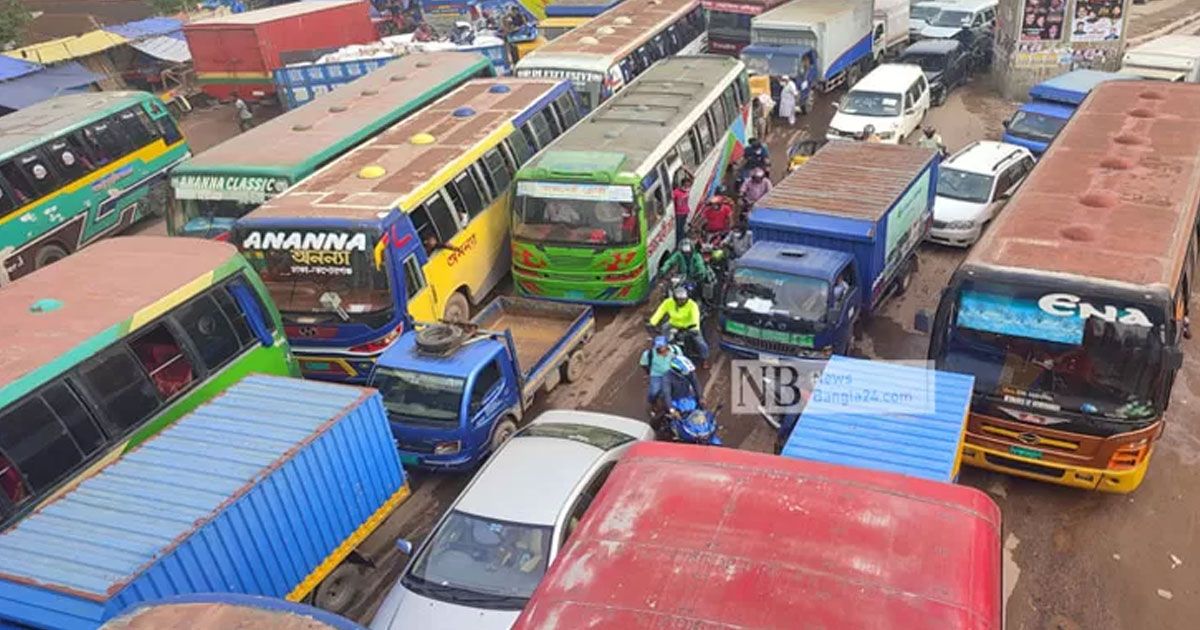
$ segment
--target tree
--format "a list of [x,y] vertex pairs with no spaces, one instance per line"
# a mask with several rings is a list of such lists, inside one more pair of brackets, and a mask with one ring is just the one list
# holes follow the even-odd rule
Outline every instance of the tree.
[[148,5],[154,9],[157,14],[162,15],[173,15],[185,12],[188,9],[192,8],[195,4],[194,0],[144,0]]
[[24,32],[25,28],[31,20],[32,16],[24,5],[23,0],[0,0],[0,48],[8,48],[10,44],[17,42]]

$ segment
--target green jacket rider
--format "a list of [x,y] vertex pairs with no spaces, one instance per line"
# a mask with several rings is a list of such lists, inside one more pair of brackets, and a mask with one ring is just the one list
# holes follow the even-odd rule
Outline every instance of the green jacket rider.
[[685,240],[676,251],[671,254],[665,262],[664,271],[665,276],[669,276],[673,273],[678,272],[688,281],[700,287],[714,280],[714,274],[705,262],[702,255],[694,246],[690,240]]

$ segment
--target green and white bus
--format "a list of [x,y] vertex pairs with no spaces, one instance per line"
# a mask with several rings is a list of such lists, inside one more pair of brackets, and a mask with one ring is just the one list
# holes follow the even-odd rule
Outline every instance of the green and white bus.
[[275,309],[257,275],[230,244],[193,239],[135,236],[109,239],[1,288],[0,367],[0,529],[10,524],[252,372],[299,376]]
[[93,241],[119,232],[153,212],[160,212],[169,202],[168,170],[187,156],[190,149],[161,99],[145,92],[100,92],[61,95],[0,118],[0,285],[61,259]]
[[168,231],[170,235],[226,239],[234,221],[386,129],[403,120],[473,78],[493,75],[491,63],[482,55],[459,52],[438,52],[406,55],[370,73],[186,160],[172,172],[171,182],[175,198],[168,216]]
[[740,61],[724,56],[676,56],[659,62],[540,153],[518,171],[512,230],[513,283],[521,295],[596,304],[626,304],[644,301],[666,255],[675,247],[675,218],[671,201],[672,187],[683,167],[695,175],[688,206],[694,210],[722,181],[729,165],[741,157],[752,123],[746,69]]

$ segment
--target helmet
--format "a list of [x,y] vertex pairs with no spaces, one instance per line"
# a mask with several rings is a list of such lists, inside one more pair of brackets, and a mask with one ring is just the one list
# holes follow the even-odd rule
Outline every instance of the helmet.
[[876,128],[872,125],[869,124],[863,127],[863,133],[869,135],[874,133]]
[[751,177],[755,179],[761,179],[765,176],[765,172],[760,168],[756,168],[751,172]]
[[653,343],[655,349],[666,347],[668,344],[668,340],[666,336],[659,335],[654,338]]
[[680,250],[682,253],[689,254],[693,251],[693,243],[689,240],[684,240],[680,245]]
[[681,300],[685,300],[689,298],[688,292],[686,288],[682,286],[678,286],[673,290],[672,294],[674,299]]
[[670,360],[670,369],[678,374],[685,376],[695,371],[695,365],[687,357],[678,354]]

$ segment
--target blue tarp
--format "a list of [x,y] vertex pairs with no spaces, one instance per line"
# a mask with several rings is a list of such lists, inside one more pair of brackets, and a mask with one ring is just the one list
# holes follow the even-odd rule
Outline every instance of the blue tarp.
[[783,456],[901,474],[951,483],[957,477],[959,458],[975,377],[912,366],[834,356],[825,366],[782,452]]
[[42,69],[41,65],[35,63],[0,55],[0,81],[6,81],[34,73]]
[[132,41],[152,37],[165,35],[181,30],[183,26],[182,20],[162,17],[153,17],[123,24],[104,27],[103,30],[120,35]]
[[23,108],[61,94],[78,91],[86,91],[91,83],[99,81],[101,77],[93,73],[77,62],[67,62],[45,68],[41,71],[12,80],[0,83],[0,107],[14,110]]

